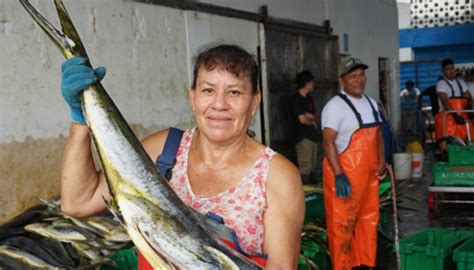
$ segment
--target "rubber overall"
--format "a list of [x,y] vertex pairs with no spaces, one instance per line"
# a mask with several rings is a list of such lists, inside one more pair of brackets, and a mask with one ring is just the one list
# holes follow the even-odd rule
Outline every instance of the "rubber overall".
[[379,205],[377,168],[378,162],[378,133],[380,128],[379,117],[368,96],[363,97],[368,99],[376,121],[369,124],[363,124],[361,116],[347,97],[342,94],[338,95],[349,105],[355,114],[359,123],[359,127],[353,134],[347,148],[339,155],[338,159],[344,173],[350,181],[352,193],[348,198],[341,198],[336,196],[335,187],[335,174],[326,157],[323,161],[323,183],[328,239],[333,268],[338,270],[349,269],[360,265],[375,266],[376,258],[377,234],[377,227],[379,219]]

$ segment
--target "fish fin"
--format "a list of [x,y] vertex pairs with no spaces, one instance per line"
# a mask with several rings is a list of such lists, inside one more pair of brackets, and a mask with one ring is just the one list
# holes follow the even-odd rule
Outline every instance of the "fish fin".
[[65,214],[61,211],[60,202],[59,200],[49,200],[41,197],[37,197],[37,198],[41,203],[42,204],[46,206],[46,211],[49,215],[58,216],[64,216]]
[[220,251],[210,246],[204,246],[203,248],[210,252],[217,261],[219,261],[220,265],[221,265],[221,269],[230,270],[239,270],[239,268],[230,258]]
[[110,212],[117,220],[122,226],[126,228],[125,222],[119,213],[120,211],[116,203],[113,202],[115,201],[108,201],[103,195],[102,197],[104,202],[107,208]]
[[142,232],[138,226],[136,225],[127,227],[127,230],[134,243],[137,248],[145,258],[149,264],[153,267],[154,270],[174,270],[177,268],[173,264],[169,263],[167,259],[159,253],[155,247],[151,243],[149,238],[146,233]]
[[58,14],[59,19],[61,23],[64,33],[58,30],[30,4],[28,0],[20,0],[20,2],[33,19],[38,25],[47,35],[52,41],[60,50],[63,55],[68,59],[74,56],[81,56],[85,58],[88,58],[83,45],[76,31],[73,26],[70,18],[60,0],[55,0],[56,7]]
[[55,0],[55,4],[58,15],[60,21],[61,27],[65,37],[71,40],[73,45],[71,47],[71,53],[76,53],[76,54],[85,58],[88,58],[85,48],[73,23],[64,5],[61,0]]

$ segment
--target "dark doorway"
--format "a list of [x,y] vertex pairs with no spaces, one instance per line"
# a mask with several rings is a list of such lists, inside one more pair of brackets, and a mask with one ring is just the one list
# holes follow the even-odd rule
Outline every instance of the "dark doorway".
[[[268,83],[268,101],[270,146],[275,150],[284,155],[296,164],[296,157],[294,149],[290,142],[291,131],[287,100],[290,93],[296,90],[295,77],[298,72],[304,69],[312,72],[315,77],[316,88],[312,95],[316,109],[317,117],[320,123],[320,114],[323,107],[327,101],[338,89],[337,77],[338,55],[338,41],[337,36],[320,34],[316,35],[298,33],[289,31],[274,29],[266,29],[265,38],[266,48]],[[319,172],[322,162],[318,162]],[[323,155],[320,153],[319,158]]]

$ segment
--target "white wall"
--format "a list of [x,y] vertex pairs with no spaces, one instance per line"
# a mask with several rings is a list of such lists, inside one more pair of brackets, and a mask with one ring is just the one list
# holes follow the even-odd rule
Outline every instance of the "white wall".
[[411,28],[411,22],[410,3],[411,5],[410,0],[397,0],[398,14],[399,14],[398,23],[399,29],[404,29]]
[[[18,1],[0,0],[0,186],[0,206],[0,224],[37,202],[37,197],[53,197],[59,194],[59,182],[62,153],[70,124],[69,110],[60,94],[60,66],[64,60],[59,51],[30,17]],[[105,65],[108,71],[103,84],[128,122],[140,137],[167,126],[190,127],[194,120],[187,101],[188,77],[188,53],[186,25],[183,11],[175,9],[141,3],[123,2],[112,0],[90,1],[64,0],[65,4],[88,52],[92,65]],[[31,1],[45,17],[50,18],[53,25],[59,25],[53,1]]]
[[[117,5],[114,0],[92,1],[71,1],[64,1],[89,54],[92,64],[106,66],[108,71],[103,84],[130,123],[140,123],[145,127],[189,124],[192,120],[189,113],[186,97],[188,82],[188,60],[185,23],[179,10],[145,4],[124,2]],[[60,94],[60,66],[64,59],[59,51],[29,16],[17,1],[4,1],[1,6],[6,9],[5,18],[11,28],[0,37],[0,53],[1,57],[0,74],[0,96],[1,120],[0,143],[13,140],[22,141],[29,135],[33,138],[54,137],[61,133],[66,133],[70,122],[69,111]],[[53,1],[37,1],[38,8],[47,17],[57,22]]]

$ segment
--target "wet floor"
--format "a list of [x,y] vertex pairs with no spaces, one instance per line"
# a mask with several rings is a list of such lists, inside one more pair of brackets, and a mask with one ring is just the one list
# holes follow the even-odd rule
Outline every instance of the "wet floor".
[[[465,200],[469,200],[474,201],[474,194],[468,194],[438,193],[434,194],[434,202],[431,208],[428,207],[428,187],[432,184],[433,178],[431,171],[433,160],[428,155],[424,163],[424,176],[419,179],[404,180],[407,182],[397,181],[397,189],[399,200],[399,218],[398,225],[400,238],[402,239],[419,232],[424,229],[437,227],[461,230],[474,230],[474,204],[456,203],[448,203],[440,201],[454,200],[458,201]],[[385,269],[389,270],[396,269],[396,258],[393,249],[393,243],[386,238],[393,238],[393,219],[391,216],[385,224],[381,223],[383,232],[389,237],[382,236],[379,232],[378,243],[378,250],[377,265],[376,269]]]

